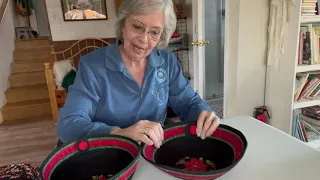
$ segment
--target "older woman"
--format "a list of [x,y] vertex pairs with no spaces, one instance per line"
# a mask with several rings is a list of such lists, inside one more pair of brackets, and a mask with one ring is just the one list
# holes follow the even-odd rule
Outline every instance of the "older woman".
[[176,17],[172,0],[123,0],[118,11],[118,20],[116,27],[117,43],[97,50],[87,55],[81,57],[74,83],[69,89],[66,103],[59,113],[57,133],[62,142],[73,141],[80,137],[101,136],[112,134],[124,136],[160,148],[163,138],[163,132],[162,125],[166,117],[166,110],[169,105],[183,122],[197,121],[197,135],[203,139],[212,134],[219,124],[219,120],[207,104],[194,91],[187,79],[183,76],[181,68],[174,54],[168,50],[164,50],[167,45],[176,25]]

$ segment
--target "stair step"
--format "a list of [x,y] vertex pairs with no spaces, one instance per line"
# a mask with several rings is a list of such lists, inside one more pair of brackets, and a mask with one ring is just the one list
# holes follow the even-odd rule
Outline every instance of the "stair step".
[[1,110],[3,121],[10,121],[24,119],[30,119],[42,117],[51,115],[51,108],[49,99],[41,99],[39,100],[23,101],[21,102],[7,103]]
[[44,63],[46,62],[50,62],[46,59],[45,59],[38,61],[13,61],[11,64],[11,73],[15,73],[30,72],[43,71],[45,70],[45,66]]
[[29,49],[45,47],[49,47],[50,45],[50,43],[48,39],[46,38],[37,38],[35,39],[20,39],[15,41],[15,48],[16,50],[23,49]]
[[45,71],[37,71],[35,72],[30,72],[18,73],[14,73],[10,74],[9,79],[10,87],[18,87],[32,85],[42,84],[46,83]]
[[49,98],[47,87],[47,84],[36,84],[38,85],[33,85],[17,87],[12,87],[6,90],[5,95],[6,93],[6,98],[8,103],[18,102],[25,101],[42,99],[46,99]]
[[14,61],[18,62],[19,61],[36,61],[45,59],[50,60],[51,56],[50,55],[50,49],[48,48],[33,48],[35,49],[21,50],[14,50]]

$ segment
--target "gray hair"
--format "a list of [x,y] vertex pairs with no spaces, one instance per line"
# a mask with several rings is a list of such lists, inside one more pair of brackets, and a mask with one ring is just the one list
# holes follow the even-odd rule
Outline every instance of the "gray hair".
[[116,38],[120,40],[124,39],[123,38],[122,29],[124,26],[126,20],[130,15],[135,14],[148,14],[159,11],[163,11],[164,13],[164,18],[165,22],[164,29],[165,35],[159,42],[158,41],[157,48],[162,49],[167,47],[170,39],[176,28],[177,18],[175,13],[175,9],[172,0],[122,0],[121,4],[118,10],[118,19],[115,25]]

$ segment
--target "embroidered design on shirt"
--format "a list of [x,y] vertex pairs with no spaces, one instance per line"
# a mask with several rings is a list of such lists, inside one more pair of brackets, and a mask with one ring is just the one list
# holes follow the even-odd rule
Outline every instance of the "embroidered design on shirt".
[[166,102],[168,95],[168,74],[166,70],[160,67],[156,68],[155,76],[154,80],[155,79],[152,84],[152,93],[155,97],[158,102],[158,105],[162,105]]

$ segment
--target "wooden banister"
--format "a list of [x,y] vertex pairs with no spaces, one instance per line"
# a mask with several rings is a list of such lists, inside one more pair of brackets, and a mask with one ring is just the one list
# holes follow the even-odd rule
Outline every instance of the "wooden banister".
[[8,5],[9,0],[3,0],[3,1],[0,7],[0,25],[2,21],[7,7]]

